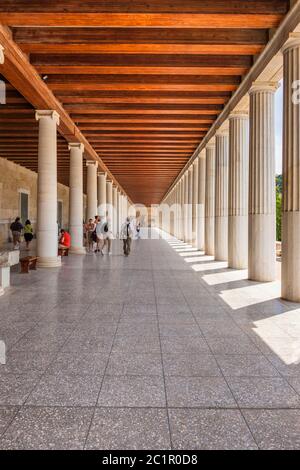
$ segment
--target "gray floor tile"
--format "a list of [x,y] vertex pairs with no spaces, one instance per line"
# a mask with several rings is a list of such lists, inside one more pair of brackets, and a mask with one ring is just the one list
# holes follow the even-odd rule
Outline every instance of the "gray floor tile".
[[179,407],[188,408],[197,407],[202,408],[206,407],[219,408],[235,408],[237,406],[232,394],[225,381],[222,377],[166,377],[166,385],[168,405],[170,407]]
[[279,376],[279,374],[275,367],[262,355],[230,355],[216,355],[215,357],[217,361],[220,368],[225,376],[238,377],[272,377]]
[[216,361],[213,356],[214,355],[203,353],[191,353],[177,354],[163,353],[163,364],[166,377],[167,376],[185,376],[183,377],[200,376],[204,377],[207,376],[214,377],[221,376],[221,373]]
[[285,410],[244,410],[243,413],[251,431],[260,449],[267,450],[300,450],[300,410]]
[[179,450],[211,450],[215,449],[220,450],[237,450],[256,449],[257,447],[253,438],[239,410],[175,410],[169,410],[171,433],[173,448]]
[[130,408],[126,409],[98,408],[95,413],[91,428],[88,437],[86,449],[103,449],[107,450],[114,449],[145,450],[150,449],[165,450],[170,449],[170,440],[167,415],[165,410],[161,409],[150,409]]
[[162,377],[152,376],[121,376],[115,377],[109,376],[105,376],[98,401],[98,406],[119,407],[162,407],[166,406],[164,382]]
[[76,374],[68,375],[64,373],[51,374],[49,373],[44,376],[33,391],[26,402],[26,405],[45,406],[92,406],[96,404],[97,399],[103,378],[102,376],[74,375]]
[[12,421],[19,410],[19,407],[9,406],[1,406],[0,409],[0,436],[2,435],[8,426]]
[[208,346],[206,342],[202,337],[198,336],[183,337],[177,336],[178,337],[170,336],[161,337],[161,345],[163,354],[169,354],[167,353],[176,354],[196,354],[209,353],[210,351]]
[[51,407],[26,407],[22,408],[14,420],[0,440],[0,449],[7,449],[31,450],[48,449],[66,450],[73,449],[83,449],[84,444],[91,420],[93,412],[93,408],[67,408],[61,407],[57,408]]
[[48,373],[55,374],[60,373],[68,375],[68,374],[83,375],[93,375],[102,376],[106,367],[109,355],[108,353],[90,353],[82,352],[78,357],[72,353],[59,353],[58,354],[47,371]]
[[268,378],[264,377],[238,378],[228,377],[228,383],[240,407],[249,408],[291,408],[296,407],[300,408],[300,397],[285,380],[279,377]]
[[204,335],[211,349],[214,354],[259,354],[260,352],[256,346],[245,334],[229,336],[222,336],[221,333],[218,335]]
[[22,405],[25,401],[39,380],[39,375],[35,372],[28,372],[25,374],[20,374],[2,373],[0,376],[0,405]]
[[117,353],[112,353],[109,359],[108,365],[106,370],[106,374],[115,376],[122,375],[153,375],[162,376],[162,368],[161,355],[157,353],[129,353],[125,355]]
[[160,353],[160,343],[158,335],[156,336],[144,335],[146,336],[122,336],[116,335],[114,339],[112,351],[114,353]]

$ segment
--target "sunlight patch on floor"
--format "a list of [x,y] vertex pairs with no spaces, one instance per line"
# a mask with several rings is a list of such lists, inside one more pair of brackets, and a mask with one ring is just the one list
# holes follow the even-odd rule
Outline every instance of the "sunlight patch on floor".
[[231,282],[242,280],[246,280],[248,277],[248,270],[231,270],[229,271],[204,275],[202,279],[210,285],[216,285]]
[[227,262],[221,262],[222,261],[218,262],[210,263],[196,264],[191,266],[194,271],[198,272],[212,270],[218,269],[222,269],[227,267]]
[[264,302],[280,297],[280,282],[276,281],[268,283],[260,283],[262,284],[253,283],[251,286],[251,281],[249,281],[249,285],[244,287],[226,290],[221,292],[220,296],[233,310]]

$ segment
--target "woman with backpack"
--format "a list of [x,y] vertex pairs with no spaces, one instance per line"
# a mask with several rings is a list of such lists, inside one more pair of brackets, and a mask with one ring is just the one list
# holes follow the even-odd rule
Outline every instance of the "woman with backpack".
[[30,220],[26,220],[24,227],[24,237],[26,244],[26,250],[28,251],[30,250],[29,246],[33,238],[33,228],[31,224]]

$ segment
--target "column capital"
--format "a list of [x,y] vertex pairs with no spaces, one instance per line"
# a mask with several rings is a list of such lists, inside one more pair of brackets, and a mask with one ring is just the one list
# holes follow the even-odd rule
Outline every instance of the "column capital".
[[200,151],[197,158],[200,159],[205,159],[205,148],[201,150],[201,153]]
[[98,162],[94,160],[86,160],[86,164],[87,168],[89,166],[95,166],[97,169],[98,165]]
[[208,143],[207,142],[206,148],[209,148],[210,149],[215,147],[215,142],[216,144],[215,140],[215,136],[213,137],[212,137]]
[[4,52],[4,48],[0,43],[0,64],[3,64],[5,60]]
[[59,114],[54,110],[36,110],[35,114],[35,118],[38,122],[41,118],[49,118],[56,122],[57,125],[59,125]]
[[84,145],[82,143],[74,142],[70,142],[68,145],[68,150],[70,150],[74,148],[77,149],[81,150],[83,153],[84,149]]
[[111,184],[112,185],[113,184],[112,181],[108,180],[106,182],[107,184]]
[[275,93],[276,91],[280,86],[278,82],[266,81],[256,81],[255,83],[254,81],[249,91],[250,96],[252,93],[261,92],[271,92]]
[[300,33],[290,33],[289,37],[283,46],[281,50],[281,51],[283,54],[289,50],[295,48],[300,47]]
[[228,136],[229,134],[229,122],[226,120],[224,124],[216,131],[216,137],[221,136]]
[[231,112],[229,116],[229,119],[247,119],[249,118],[249,114],[248,110],[238,109],[236,109]]
[[97,174],[97,176],[104,176],[106,178],[107,177],[107,173],[102,171],[98,171]]

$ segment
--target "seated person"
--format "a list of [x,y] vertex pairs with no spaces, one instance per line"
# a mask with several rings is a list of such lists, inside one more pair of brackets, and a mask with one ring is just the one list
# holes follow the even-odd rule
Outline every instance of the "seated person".
[[63,229],[61,229],[60,232],[59,244],[59,248],[70,248],[71,244],[71,237],[69,233]]

